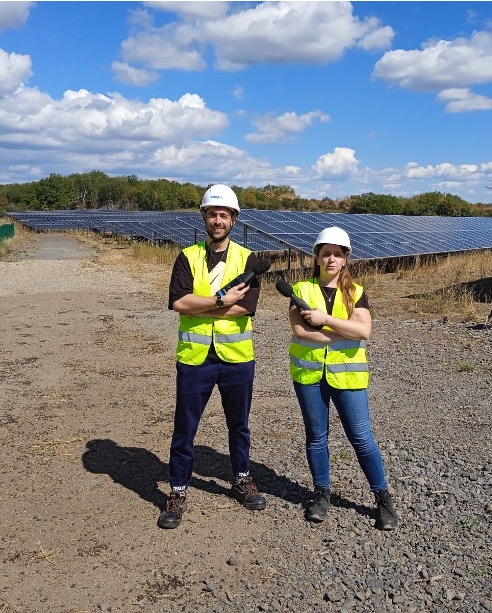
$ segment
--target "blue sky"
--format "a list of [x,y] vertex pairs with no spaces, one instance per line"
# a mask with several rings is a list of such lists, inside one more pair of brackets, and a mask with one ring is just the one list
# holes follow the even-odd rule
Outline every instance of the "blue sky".
[[145,179],[162,178],[205,185],[218,182],[239,186],[290,185],[300,197],[337,198],[368,192],[408,196],[429,191],[451,192],[470,202],[492,203],[492,133],[492,2],[96,2],[60,2],[0,2],[0,183],[35,181],[56,172],[64,175],[98,169],[112,176],[134,174]]

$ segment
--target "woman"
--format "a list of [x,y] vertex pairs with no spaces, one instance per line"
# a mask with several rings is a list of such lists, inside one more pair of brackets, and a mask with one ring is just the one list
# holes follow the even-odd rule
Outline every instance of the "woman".
[[348,258],[351,251],[350,239],[345,231],[337,227],[330,227],[321,231],[312,247],[315,258],[312,277],[294,285],[294,293],[311,306],[313,310],[300,310],[292,303],[290,307],[289,318],[294,335],[290,347],[290,372],[303,417],[306,434],[306,453],[314,485],[314,493],[306,508],[306,519],[321,523],[326,517],[330,502],[330,473],[328,440],[330,400],[334,403],[348,439],[354,449],[361,468],[364,473],[375,496],[376,506],[376,528],[389,531],[397,526],[397,518],[387,486],[381,455],[371,429],[367,390],[369,379],[366,351],[366,340],[370,337],[372,323],[367,298],[362,287],[352,281],[348,268]]

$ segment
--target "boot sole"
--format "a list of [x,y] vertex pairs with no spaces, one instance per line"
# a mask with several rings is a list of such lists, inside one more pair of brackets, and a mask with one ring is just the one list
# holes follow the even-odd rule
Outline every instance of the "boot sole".
[[264,510],[266,507],[266,500],[254,503],[248,503],[241,500],[235,496],[231,495],[232,498],[238,502],[245,508],[249,510],[255,511]]
[[254,511],[264,510],[266,507],[266,500],[265,502],[259,503],[250,504],[246,503],[241,503],[246,509]]
[[[179,517],[163,519],[159,518],[157,522],[158,527],[165,529],[172,529],[176,528],[181,524],[182,520],[182,515],[186,512],[187,508],[187,502],[185,501],[182,507],[181,515]],[[160,515],[162,516],[165,512]]]
[[171,522],[167,523],[159,522],[158,520],[157,526],[163,529],[173,529],[179,527],[179,526],[181,523],[181,518],[179,521],[171,523]]
[[306,518],[307,520],[312,522],[319,523],[323,522],[326,518],[326,516],[322,517],[316,516],[312,516],[306,515]]
[[375,526],[377,529],[384,531],[390,531],[396,528],[397,526],[396,522],[395,524],[389,524],[379,525],[379,524]]

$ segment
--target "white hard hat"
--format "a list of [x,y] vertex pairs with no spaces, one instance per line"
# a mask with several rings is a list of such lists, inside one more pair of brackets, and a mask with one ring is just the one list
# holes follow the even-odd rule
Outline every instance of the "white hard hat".
[[228,186],[221,184],[217,184],[211,186],[204,194],[200,207],[201,210],[211,206],[223,206],[235,210],[239,215],[240,209],[237,196],[234,191]]
[[350,254],[351,250],[350,238],[346,231],[338,227],[334,226],[323,229],[319,234],[313,246],[313,254],[315,254],[315,249],[317,245],[322,244],[332,244],[344,247],[348,249],[348,253]]

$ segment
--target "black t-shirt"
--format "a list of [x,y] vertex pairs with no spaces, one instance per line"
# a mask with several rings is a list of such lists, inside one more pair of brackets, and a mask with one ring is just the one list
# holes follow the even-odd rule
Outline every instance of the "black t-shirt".
[[[333,310],[333,304],[337,288],[321,288],[322,293],[325,300],[326,310],[327,314],[331,315]],[[364,289],[359,299],[355,304],[353,308],[365,308],[369,310],[369,304],[367,295]],[[291,305],[294,304],[291,300]]]
[[[168,309],[173,311],[173,305],[175,301],[186,295],[193,293],[193,277],[189,262],[185,255],[181,252],[176,259],[173,268],[169,288]],[[241,300],[235,303],[248,311],[253,317],[255,313],[259,297],[261,283],[260,278],[255,276],[251,281],[249,289]],[[207,267],[209,271],[220,261],[225,261],[228,249],[221,252],[217,252],[207,249]],[[258,260],[256,253],[251,253],[248,257],[246,262],[245,271],[252,270]],[[212,342],[209,352],[208,357],[216,357],[215,349]]]

